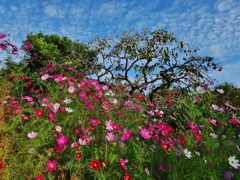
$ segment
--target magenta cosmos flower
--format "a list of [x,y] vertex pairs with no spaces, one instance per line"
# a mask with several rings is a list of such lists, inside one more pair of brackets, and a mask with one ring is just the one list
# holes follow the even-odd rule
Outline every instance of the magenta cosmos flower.
[[127,130],[124,130],[122,137],[122,140],[125,141],[129,140],[132,136],[132,132]]
[[44,176],[43,175],[39,175],[35,177],[35,180],[44,180]]
[[58,139],[57,140],[58,145],[61,147],[63,147],[67,145],[68,141],[68,140],[65,135],[60,135]]
[[147,129],[143,128],[142,128],[140,132],[141,136],[145,139],[150,139],[151,136],[150,133]]
[[126,164],[128,161],[129,160],[125,160],[121,158],[120,159],[120,163],[123,169],[126,170],[127,170],[127,168]]
[[47,163],[46,168],[50,171],[55,171],[56,169],[57,162],[54,160],[53,161],[49,160]]

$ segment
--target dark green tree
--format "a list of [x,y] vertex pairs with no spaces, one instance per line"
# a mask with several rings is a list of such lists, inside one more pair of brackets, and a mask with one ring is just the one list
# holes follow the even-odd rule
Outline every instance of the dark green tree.
[[197,54],[198,49],[193,49],[182,41],[178,42],[171,32],[161,29],[153,31],[145,30],[143,32],[129,33],[124,32],[121,37],[117,37],[102,39],[98,38],[91,42],[92,46],[101,54],[101,59],[102,69],[100,74],[99,71],[95,71],[99,81],[107,81],[125,84],[129,89],[131,95],[136,91],[144,92],[146,85],[150,94],[149,96],[151,100],[155,93],[164,88],[168,88],[175,83],[179,82],[187,86],[186,79],[191,78],[196,85],[200,85],[201,79],[208,77],[208,72],[212,70],[221,69],[219,65],[213,62],[213,57],[202,57]]
[[33,71],[39,70],[44,67],[46,67],[48,63],[59,64],[63,63],[73,67],[78,70],[84,72],[89,72],[96,65],[97,61],[97,52],[90,49],[87,45],[80,43],[77,41],[73,41],[66,36],[62,37],[56,34],[46,34],[46,35],[40,32],[36,34],[27,34],[25,42],[24,40],[22,48],[26,53],[26,57],[25,55],[24,61],[28,63],[28,67]]

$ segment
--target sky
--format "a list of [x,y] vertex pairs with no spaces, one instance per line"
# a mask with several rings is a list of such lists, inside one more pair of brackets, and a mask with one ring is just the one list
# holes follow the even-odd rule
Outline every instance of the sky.
[[221,64],[224,69],[220,72],[215,71],[208,75],[217,80],[216,84],[228,82],[240,87],[240,0],[143,0],[42,0],[1,0],[0,5],[0,34],[10,34],[10,42],[20,47],[27,34],[42,32],[45,34],[57,34],[60,36],[66,36],[73,40],[78,40],[84,44],[98,37],[104,38],[118,34],[119,36],[124,31],[141,31],[145,29],[153,30],[162,28],[174,33],[174,35],[179,41],[183,41],[191,45],[199,48],[199,55],[214,57],[216,62]]

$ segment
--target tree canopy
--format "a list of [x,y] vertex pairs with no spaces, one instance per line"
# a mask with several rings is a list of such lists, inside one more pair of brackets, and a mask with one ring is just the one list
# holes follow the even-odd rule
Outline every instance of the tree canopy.
[[26,40],[24,40],[22,48],[26,53],[24,61],[28,62],[28,66],[32,71],[38,70],[46,66],[50,62],[53,64],[59,64],[64,63],[72,66],[77,69],[85,72],[90,70],[97,61],[97,52],[93,50],[89,49],[89,47],[85,44],[80,43],[77,41],[73,41],[66,36],[62,37],[56,34],[46,34],[46,35],[40,32],[36,34],[29,34],[26,36]]
[[194,49],[182,41],[177,41],[173,34],[161,29],[152,31],[146,30],[139,32],[124,32],[121,37],[106,38],[104,39],[97,38],[90,43],[95,50],[98,51],[101,56],[100,62],[102,66],[101,73],[97,68],[95,73],[99,81],[103,81],[126,84],[132,95],[135,91],[144,92],[147,87],[150,94],[150,98],[153,98],[153,94],[159,90],[170,87],[174,83],[181,83],[187,85],[186,80],[191,79],[195,84],[199,85],[201,79],[209,77],[208,74],[211,70],[222,69],[219,65],[214,62],[212,57],[203,57],[197,54],[198,49]]

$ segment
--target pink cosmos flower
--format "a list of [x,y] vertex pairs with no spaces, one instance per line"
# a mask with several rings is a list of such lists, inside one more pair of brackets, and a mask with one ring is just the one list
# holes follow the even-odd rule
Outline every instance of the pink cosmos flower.
[[49,112],[48,117],[49,120],[51,120],[55,117],[55,113],[51,112]]
[[22,118],[25,120],[29,120],[29,116],[22,114]]
[[154,107],[155,106],[153,102],[148,102],[148,105],[152,107]]
[[209,122],[215,126],[217,126],[216,122],[217,121],[210,118],[208,118]]
[[108,131],[112,131],[113,130],[112,123],[112,122],[113,121],[109,120],[105,122],[106,128]]
[[217,105],[213,104],[212,103],[212,108],[217,111],[224,112],[224,109],[223,108],[219,108]]
[[108,132],[110,133],[107,133],[106,138],[109,142],[115,141],[115,137],[113,133],[112,132]]
[[155,114],[156,115],[160,117],[162,117],[164,113],[163,111],[156,109],[154,110]]
[[27,100],[25,101],[32,102],[33,101],[32,97],[28,96],[24,96],[23,98],[22,96],[22,100]]
[[214,133],[210,133],[210,136],[214,138],[217,138],[217,135]]
[[148,113],[148,114],[152,116],[154,116],[156,114],[151,110],[146,112]]
[[225,103],[225,105],[233,110],[237,109],[236,108],[227,103]]
[[83,87],[87,85],[87,81],[84,79],[83,81],[82,79],[78,85],[78,87]]
[[80,92],[78,95],[79,98],[82,99],[86,99],[87,97],[87,96],[84,92]]
[[57,140],[58,145],[61,147],[63,147],[67,145],[68,141],[68,140],[65,135],[60,135],[60,136]]
[[101,89],[105,90],[109,90],[109,87],[105,85],[101,87],[103,88]]
[[33,131],[32,132],[27,134],[27,137],[31,139],[35,139],[37,137],[38,133]]
[[74,69],[74,67],[68,67],[67,70],[69,71],[73,71]]
[[80,77],[84,76],[84,73],[80,72],[76,72],[78,73],[76,74],[79,78]]
[[90,123],[95,126],[101,124],[101,122],[99,120],[95,119],[90,119]]
[[148,168],[146,166],[145,171],[148,176],[150,176],[150,172]]
[[159,123],[161,122],[159,122],[156,127],[159,131],[161,131],[168,128],[169,126],[167,123],[163,122]]
[[75,149],[79,147],[79,144],[77,142],[73,142],[71,145],[71,148]]
[[158,170],[161,171],[165,172],[165,170],[163,166],[161,165],[159,165]]
[[62,131],[62,127],[58,125],[58,126],[55,127],[55,130],[60,133]]
[[217,89],[217,91],[221,94],[225,93],[224,92],[224,90],[222,89]]
[[49,102],[48,98],[44,98],[46,97],[42,98],[42,102],[45,103]]
[[187,122],[188,126],[191,128],[194,133],[198,133],[200,130],[197,125],[192,122]]
[[128,108],[132,106],[133,105],[132,101],[128,100],[126,101],[125,101],[123,106],[125,107],[123,108]]
[[15,115],[20,113],[22,109],[22,107],[20,106],[15,106],[15,111],[14,109],[13,114],[15,114]]
[[57,162],[54,160],[53,161],[49,160],[48,161],[46,166],[49,171],[55,171],[56,169]]
[[120,163],[123,169],[126,170],[127,170],[127,168],[126,164],[128,161],[129,160],[125,160],[121,158],[120,159]]
[[87,143],[87,141],[85,139],[83,140],[80,138],[78,142],[79,142],[80,145],[86,145]]
[[56,74],[51,77],[53,77],[55,82],[58,82],[66,80],[66,77],[63,77],[63,76],[59,74]]
[[142,107],[140,105],[136,105],[138,106],[133,107],[133,111],[135,112],[139,111],[137,112],[142,112]]
[[75,87],[74,86],[70,86],[69,88],[68,86],[68,92],[71,94],[73,94],[75,90]]
[[147,129],[143,128],[142,128],[140,132],[141,136],[145,139],[150,139],[151,137],[150,133]]
[[237,126],[237,128],[240,124],[240,123],[237,118],[236,115],[233,115],[232,118],[229,119],[228,122],[233,124]]
[[45,74],[41,76],[41,80],[45,80],[49,79],[50,76],[47,74]]
[[88,108],[88,110],[92,111],[93,110],[93,106],[94,106],[93,102],[87,101],[86,100],[83,104],[84,106]]

